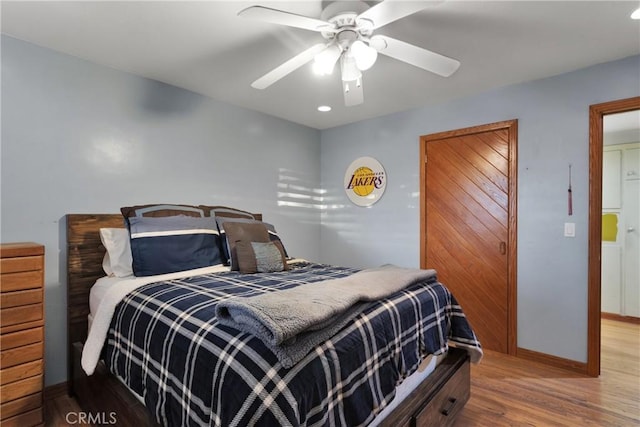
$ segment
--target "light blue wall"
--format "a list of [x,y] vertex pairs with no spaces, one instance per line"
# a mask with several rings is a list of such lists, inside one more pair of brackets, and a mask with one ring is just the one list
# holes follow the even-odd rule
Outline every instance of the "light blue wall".
[[[588,177],[589,143],[588,105],[640,95],[640,57],[636,56],[541,80],[507,87],[448,103],[430,106],[336,128],[322,132],[321,167],[322,187],[326,192],[326,208],[322,213],[321,253],[322,261],[364,267],[390,262],[406,266],[419,267],[419,136],[427,134],[512,119],[519,119],[518,152],[518,346],[524,348],[582,362],[587,359]],[[369,208],[359,208],[349,202],[342,187],[345,170],[354,159],[361,156],[376,157],[386,169],[388,180],[386,192],[378,203]],[[574,216],[567,216],[568,166],[572,163]],[[564,222],[576,222],[576,238],[563,238]]]
[[264,219],[276,225],[290,254],[311,259],[319,259],[319,245],[320,231],[318,209],[292,206],[287,202],[296,201],[285,193],[309,195],[319,188],[320,167],[319,131],[259,113],[225,104],[184,90],[97,65],[4,36],[2,36],[1,241],[35,241],[46,245],[46,385],[66,381],[66,297],[64,216],[68,213],[118,213],[120,206],[157,202],[229,205],[264,213]]

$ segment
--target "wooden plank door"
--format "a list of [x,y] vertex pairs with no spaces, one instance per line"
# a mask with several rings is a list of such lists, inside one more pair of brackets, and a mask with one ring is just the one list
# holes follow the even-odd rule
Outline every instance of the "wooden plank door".
[[516,211],[516,174],[517,120],[503,122],[425,136],[421,137],[421,202],[421,267],[437,269],[439,280],[448,287],[461,305],[484,348],[512,354],[516,352],[515,299]]

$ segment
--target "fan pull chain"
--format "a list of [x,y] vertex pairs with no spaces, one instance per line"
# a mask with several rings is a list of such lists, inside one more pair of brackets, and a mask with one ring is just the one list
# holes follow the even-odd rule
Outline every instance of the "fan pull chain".
[[571,164],[569,164],[569,178],[568,197],[568,215],[572,217],[573,211],[572,195],[571,176]]

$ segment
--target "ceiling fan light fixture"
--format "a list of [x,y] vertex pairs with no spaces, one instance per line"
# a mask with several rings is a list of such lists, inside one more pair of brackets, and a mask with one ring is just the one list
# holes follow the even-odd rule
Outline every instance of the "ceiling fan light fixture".
[[340,59],[341,69],[341,79],[344,81],[354,81],[359,79],[362,75],[362,74],[356,63],[356,59],[352,55],[348,54],[343,54]]
[[340,57],[342,52],[339,46],[334,44],[325,49],[319,53],[314,57],[314,61],[313,68],[316,74],[323,75],[328,75],[332,74],[336,63]]
[[358,40],[352,44],[350,49],[352,54],[355,59],[356,65],[361,71],[365,71],[371,68],[374,64],[376,62],[378,53],[377,50],[369,46],[362,41]]
[[640,8],[638,8],[632,13],[630,17],[635,20],[640,20]]
[[292,57],[253,82],[251,86],[257,89],[264,89],[312,61],[314,70],[317,74],[324,75],[331,74],[339,60],[344,96],[345,106],[361,105],[364,101],[363,95],[362,72],[369,69],[376,63],[378,53],[443,77],[448,77],[459,68],[460,62],[454,59],[409,43],[386,36],[373,33],[379,28],[425,9],[431,2],[395,0],[381,0],[374,2],[340,0],[321,3],[329,3],[323,10],[319,19],[258,5],[243,9],[238,15],[266,22],[318,32],[326,41],[314,45]]

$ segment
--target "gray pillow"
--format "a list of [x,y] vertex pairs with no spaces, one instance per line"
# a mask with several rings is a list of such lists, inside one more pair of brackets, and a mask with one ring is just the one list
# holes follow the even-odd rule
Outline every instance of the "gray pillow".
[[262,242],[240,241],[235,244],[236,257],[240,273],[246,274],[284,271],[289,269],[284,252],[283,248],[280,242]]

